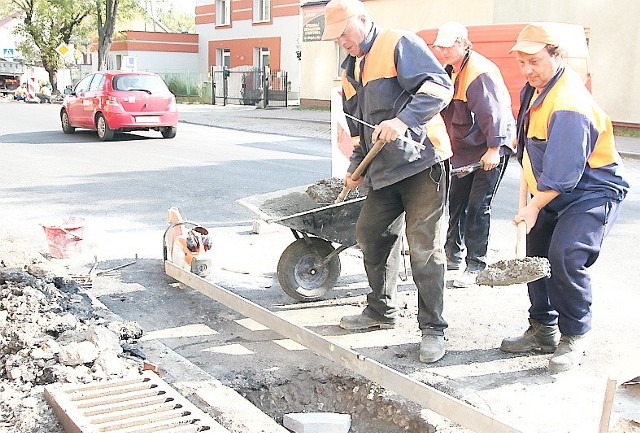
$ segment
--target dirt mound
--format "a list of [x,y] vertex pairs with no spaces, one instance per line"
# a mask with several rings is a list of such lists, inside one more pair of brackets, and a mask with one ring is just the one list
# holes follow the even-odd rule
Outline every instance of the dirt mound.
[[135,357],[135,342],[130,339],[132,335],[140,337],[143,331],[132,332],[135,324],[113,321],[104,316],[104,310],[94,308],[91,299],[79,289],[78,284],[73,280],[51,275],[38,275],[19,268],[0,267],[0,411],[1,427],[10,428],[12,432],[26,433],[37,432],[61,432],[62,428],[49,405],[44,399],[44,386],[55,383],[88,383],[127,375],[140,370],[142,359]]

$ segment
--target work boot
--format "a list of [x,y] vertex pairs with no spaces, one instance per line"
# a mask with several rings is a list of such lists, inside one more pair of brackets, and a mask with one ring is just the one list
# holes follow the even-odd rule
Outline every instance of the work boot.
[[344,316],[340,322],[340,327],[349,330],[361,330],[373,328],[387,329],[391,329],[395,327],[395,320],[391,319],[376,319],[362,313],[358,315]]
[[470,270],[467,268],[460,276],[453,281],[452,285],[456,288],[463,288],[470,287],[476,284],[476,279],[480,271],[478,270]]
[[580,364],[585,352],[585,342],[584,335],[561,335],[560,342],[549,362],[549,373],[554,374],[566,371]]
[[459,270],[460,268],[460,262],[459,262],[452,260],[447,259],[447,270]]
[[420,345],[419,358],[420,362],[427,363],[432,363],[437,361],[443,357],[445,353],[444,340],[444,336],[438,335],[432,335],[428,334],[423,336]]
[[530,325],[523,335],[517,337],[505,338],[502,342],[500,348],[503,352],[514,353],[521,353],[536,350],[540,350],[544,353],[553,353],[558,346],[560,338],[559,330],[557,325],[549,326],[543,325],[529,318]]

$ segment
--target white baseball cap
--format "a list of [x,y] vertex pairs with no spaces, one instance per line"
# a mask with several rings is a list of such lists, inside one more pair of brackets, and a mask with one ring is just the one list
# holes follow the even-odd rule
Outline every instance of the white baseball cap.
[[465,26],[458,22],[451,21],[443,24],[439,27],[437,35],[433,45],[443,47],[449,47],[453,46],[458,39],[468,39],[468,32]]

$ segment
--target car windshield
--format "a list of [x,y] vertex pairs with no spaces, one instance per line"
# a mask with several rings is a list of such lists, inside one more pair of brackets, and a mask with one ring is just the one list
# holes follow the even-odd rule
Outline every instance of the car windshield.
[[113,78],[113,87],[115,90],[128,91],[146,91],[150,93],[166,93],[168,90],[164,82],[161,77],[154,75],[119,75]]

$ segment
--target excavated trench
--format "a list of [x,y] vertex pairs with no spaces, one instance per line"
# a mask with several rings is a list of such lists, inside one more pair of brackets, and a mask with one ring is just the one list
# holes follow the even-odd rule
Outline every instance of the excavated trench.
[[282,425],[284,414],[303,412],[323,412],[349,414],[351,418],[351,428],[348,433],[369,433],[373,432],[396,433],[430,433],[441,430],[424,418],[425,413],[419,405],[409,401],[402,400],[396,395],[365,379],[359,379],[345,374],[341,374],[324,369],[318,369],[313,371],[299,370],[298,374],[277,383],[258,384],[236,389],[240,394],[262,411]]

